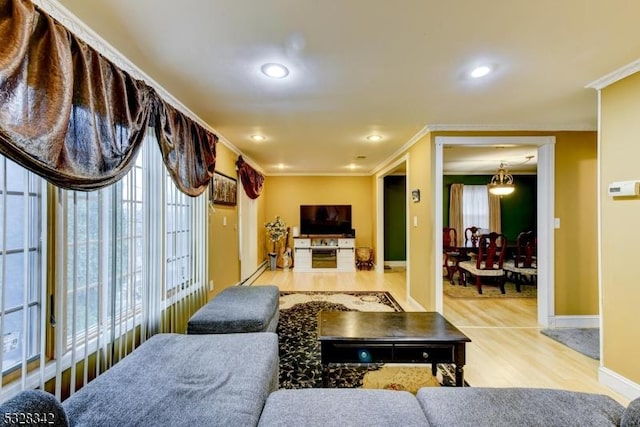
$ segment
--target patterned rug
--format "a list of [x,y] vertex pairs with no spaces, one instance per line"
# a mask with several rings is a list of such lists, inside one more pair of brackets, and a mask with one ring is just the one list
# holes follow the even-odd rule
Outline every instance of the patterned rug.
[[525,285],[521,286],[521,292],[517,292],[515,284],[513,282],[507,281],[505,285],[505,294],[502,294],[498,286],[484,285],[482,287],[483,294],[479,294],[475,285],[469,284],[466,286],[462,286],[458,285],[457,276],[454,276],[455,281],[455,285],[452,285],[446,277],[443,277],[443,292],[448,296],[455,298],[537,298],[537,287],[532,285]]
[[[280,388],[290,389],[322,387],[322,367],[320,361],[320,346],[317,336],[317,313],[323,311],[404,311],[388,292],[366,292],[346,291],[344,292],[280,292],[280,317],[278,329],[280,352]],[[416,392],[419,388],[427,386],[451,386],[456,383],[453,365],[439,365],[437,378],[432,377],[430,365],[385,365],[333,364],[329,366],[328,377],[330,387],[395,389]]]

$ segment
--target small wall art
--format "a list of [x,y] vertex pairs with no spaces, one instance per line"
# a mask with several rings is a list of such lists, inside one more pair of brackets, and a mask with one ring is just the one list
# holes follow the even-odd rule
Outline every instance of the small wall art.
[[209,200],[216,204],[234,206],[237,204],[237,180],[219,172],[214,172],[214,176],[209,188]]

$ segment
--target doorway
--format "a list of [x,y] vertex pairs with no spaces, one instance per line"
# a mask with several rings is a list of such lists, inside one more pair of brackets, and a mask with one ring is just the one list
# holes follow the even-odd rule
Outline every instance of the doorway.
[[[443,228],[443,161],[444,155],[443,151],[447,145],[488,146],[532,145],[537,147],[538,167],[537,178],[537,222],[538,244],[538,294],[537,298],[538,324],[543,327],[548,327],[550,318],[554,315],[554,278],[553,273],[554,251],[554,205],[554,153],[555,137],[529,137],[435,137],[435,163],[434,167],[435,183],[435,223],[438,230]],[[443,312],[443,281],[441,269],[435,269],[436,311]],[[442,251],[441,233],[434,233],[436,240],[435,245],[436,265],[441,265]]]
[[409,222],[409,200],[410,198],[408,180],[409,174],[409,155],[408,153],[403,156],[376,174],[376,189],[377,203],[376,210],[377,214],[376,219],[376,237],[375,260],[375,271],[378,273],[384,273],[385,254],[385,231],[387,224],[385,224],[385,191],[384,178],[388,176],[404,175],[406,178],[404,201],[405,222],[405,266],[406,286],[405,286],[407,298],[410,294],[410,265],[409,261],[410,257],[409,251],[410,245]]

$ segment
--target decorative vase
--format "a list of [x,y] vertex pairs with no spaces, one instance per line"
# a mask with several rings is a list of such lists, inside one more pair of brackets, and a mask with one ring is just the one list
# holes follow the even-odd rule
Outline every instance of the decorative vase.
[[277,255],[275,252],[271,252],[267,255],[269,255],[269,266],[271,271],[275,271],[277,267],[276,264]]

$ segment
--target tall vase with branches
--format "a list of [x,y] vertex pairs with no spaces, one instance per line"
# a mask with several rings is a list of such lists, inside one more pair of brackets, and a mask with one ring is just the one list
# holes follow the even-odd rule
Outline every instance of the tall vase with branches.
[[270,261],[270,269],[275,271],[276,265],[276,259],[277,253],[276,251],[278,242],[285,237],[287,230],[286,225],[282,219],[277,215],[274,220],[265,223],[267,238],[273,245],[273,251],[269,253]]

